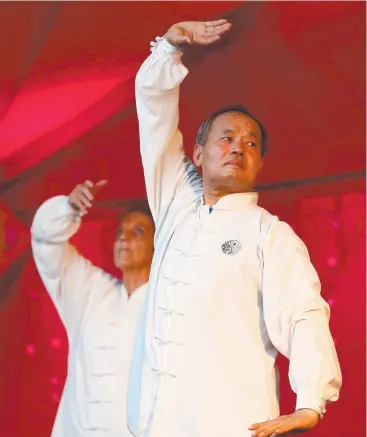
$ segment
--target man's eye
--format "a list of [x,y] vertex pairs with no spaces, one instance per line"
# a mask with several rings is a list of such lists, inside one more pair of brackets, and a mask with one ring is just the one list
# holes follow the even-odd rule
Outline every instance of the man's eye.
[[246,143],[252,147],[256,147],[256,143],[252,142],[250,142]]
[[232,138],[230,137],[222,137],[223,140],[230,142],[232,141]]

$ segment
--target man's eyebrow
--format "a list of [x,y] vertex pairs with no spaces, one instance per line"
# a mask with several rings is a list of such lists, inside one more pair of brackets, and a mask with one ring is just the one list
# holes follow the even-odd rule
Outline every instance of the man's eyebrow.
[[226,128],[228,129],[224,129],[224,132],[223,130],[222,134],[233,133],[234,133],[234,130],[230,128]]
[[[234,130],[230,128],[223,129],[222,134],[236,133],[235,132]],[[248,134],[249,136],[254,137],[258,137],[258,134],[254,131],[249,131]]]

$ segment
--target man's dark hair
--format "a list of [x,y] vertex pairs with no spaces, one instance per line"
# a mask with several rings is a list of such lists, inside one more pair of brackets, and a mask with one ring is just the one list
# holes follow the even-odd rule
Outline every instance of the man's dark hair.
[[225,113],[234,112],[238,112],[243,114],[247,116],[256,122],[260,128],[262,141],[261,146],[261,155],[264,156],[267,151],[267,132],[265,128],[262,123],[249,112],[244,106],[240,105],[231,105],[233,106],[228,106],[217,111],[210,115],[201,125],[198,131],[196,138],[196,144],[203,146],[205,145],[211,128],[213,123],[218,116]]
[[129,214],[136,213],[141,213],[147,216],[151,219],[153,225],[153,229],[155,229],[155,226],[153,217],[151,211],[147,202],[146,203],[142,203],[138,205],[135,205],[131,207],[124,210],[118,217],[118,224],[120,224]]

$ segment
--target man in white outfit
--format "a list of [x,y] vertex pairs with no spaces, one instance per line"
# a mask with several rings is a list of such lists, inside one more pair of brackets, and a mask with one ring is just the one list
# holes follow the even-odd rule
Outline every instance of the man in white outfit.
[[92,205],[95,194],[105,184],[104,180],[94,185],[89,180],[74,189],[70,196],[57,196],[46,201],[37,211],[31,229],[33,254],[38,271],[66,329],[69,343],[68,374],[52,433],[52,437],[132,437],[126,425],[126,393],[130,362],[136,327],[147,285],[153,253],[154,224],[148,211],[138,210],[126,213],[119,224],[114,245],[114,262],[123,274],[123,282],[111,276],[85,259],[69,244],[69,240],[79,229],[82,217]]
[[[210,22],[186,22],[173,25],[163,38],[157,38],[151,49],[152,53],[140,68],[136,80],[136,102],[139,121],[141,152],[148,197],[156,228],[155,249],[147,297],[137,331],[130,375],[127,405],[128,426],[137,437],[264,437],[286,435],[290,432],[301,432],[313,428],[324,413],[326,404],[337,400],[341,383],[341,374],[333,341],[329,329],[329,307],[321,297],[319,279],[310,261],[306,247],[289,226],[257,205],[258,195],[252,188],[262,166],[265,147],[265,129],[242,107],[227,109],[214,114],[200,127],[194,152],[194,165],[184,154],[183,139],[178,127],[179,115],[179,88],[188,71],[181,61],[183,50],[194,44],[212,44],[231,27],[225,20]],[[286,416],[279,416],[275,361],[278,351],[290,358],[290,383],[297,396],[296,412]],[[202,168],[202,177],[197,168]]]

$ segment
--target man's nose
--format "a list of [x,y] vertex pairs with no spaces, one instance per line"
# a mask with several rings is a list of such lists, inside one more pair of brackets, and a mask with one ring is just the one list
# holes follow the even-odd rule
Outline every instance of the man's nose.
[[236,155],[243,156],[244,154],[244,153],[242,145],[239,141],[234,141],[232,144],[232,146],[230,154],[232,155]]
[[129,240],[129,237],[127,232],[122,232],[120,235],[119,241],[120,240],[121,242],[125,242]]

